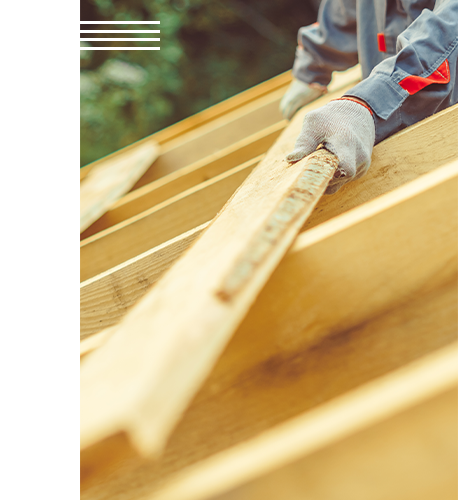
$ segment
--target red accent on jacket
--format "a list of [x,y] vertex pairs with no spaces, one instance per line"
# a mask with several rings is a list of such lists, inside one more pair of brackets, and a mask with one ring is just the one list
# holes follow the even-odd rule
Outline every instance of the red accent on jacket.
[[378,48],[380,52],[386,52],[386,44],[385,37],[384,33],[379,33],[377,34]]
[[427,86],[434,83],[445,84],[450,83],[450,72],[448,60],[446,59],[439,67],[437,70],[428,77],[421,77],[413,75],[407,77],[400,81],[399,85],[411,95],[413,95]]

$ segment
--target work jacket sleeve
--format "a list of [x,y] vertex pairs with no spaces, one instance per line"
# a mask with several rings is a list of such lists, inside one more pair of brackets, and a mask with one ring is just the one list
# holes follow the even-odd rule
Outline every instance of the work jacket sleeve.
[[424,9],[417,19],[397,38],[396,55],[388,58],[377,65],[368,77],[353,88],[346,95],[360,98],[373,109],[376,128],[375,144],[394,133],[458,102],[457,75],[458,43],[458,0],[437,0],[433,10]]
[[332,71],[342,71],[358,64],[358,55],[356,25],[356,0],[324,0],[320,5],[317,23],[300,29],[298,33],[298,44],[293,69],[293,74],[295,78],[306,83],[319,83],[326,86],[331,80]]

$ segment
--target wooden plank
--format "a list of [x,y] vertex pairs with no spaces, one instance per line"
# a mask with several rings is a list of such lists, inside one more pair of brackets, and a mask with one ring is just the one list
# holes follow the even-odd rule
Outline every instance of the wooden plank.
[[[334,330],[331,335],[310,346],[304,333],[298,331],[295,345],[292,349],[284,340],[280,331],[267,336],[264,348],[272,351],[268,359],[257,356],[237,357],[239,342],[244,342],[248,348],[252,340],[249,334],[242,338],[237,331],[238,341],[230,343],[213,371],[185,413],[161,458],[153,462],[143,461],[134,455],[120,435],[111,440],[111,450],[105,442],[96,457],[93,449],[82,453],[82,500],[135,500],[148,497],[174,474],[215,454],[249,440],[328,401],[332,400],[376,378],[380,377],[456,340],[457,296],[456,284],[452,282],[447,286],[409,300],[349,330]],[[233,369],[236,362],[243,364],[243,371]]]
[[291,499],[318,498],[325,500],[340,498],[366,498],[410,500],[440,498],[451,500],[457,496],[457,425],[458,350],[456,344],[395,372],[374,381],[303,416],[288,422],[247,443],[209,459],[206,463],[186,471],[166,488],[149,498],[156,500],[250,499],[255,498],[275,499],[284,496]]
[[[457,146],[455,138],[458,134],[458,106],[454,106],[396,134],[375,147],[371,168],[365,177],[342,188],[338,195],[323,197],[305,225],[307,229],[347,211],[355,206],[371,200],[410,181],[458,156]],[[164,272],[173,261],[169,260],[164,261],[162,251],[156,253],[152,251],[145,254],[146,263],[141,256],[131,259],[128,265],[124,266],[122,272],[108,271],[81,286],[81,333],[83,337],[118,322],[125,312],[124,298],[128,297],[129,306],[145,294],[145,279],[150,285],[161,275],[156,271]],[[179,254],[173,249],[173,258],[177,258]],[[178,248],[187,248],[187,244],[181,247],[177,242]],[[122,301],[118,301],[118,296],[124,297]],[[149,269],[154,270],[150,276]],[[157,257],[157,264],[153,263]]]
[[[150,212],[148,211],[90,237],[81,242],[80,267],[81,282],[104,271],[153,247],[156,243],[149,240],[150,235],[154,239],[154,233],[145,230],[137,231],[148,222],[142,221],[142,217],[150,217]],[[302,118],[306,112],[319,107],[351,88],[351,84],[336,93],[326,95],[315,101],[300,111]],[[295,140],[291,140],[288,146],[292,151]],[[240,159],[239,155],[234,150],[235,158]],[[295,134],[299,133],[300,127],[297,127]],[[246,147],[251,150],[251,146],[247,143]],[[157,211],[160,206],[156,206]]]
[[[302,234],[263,290],[240,327],[218,366],[223,366],[216,375],[223,383],[226,377],[241,377],[254,364],[270,367],[269,360],[277,354],[280,347],[286,357],[298,346],[312,345],[337,332],[347,331],[396,307],[401,307],[416,295],[429,293],[456,280],[458,273],[458,257],[456,252],[458,233],[458,162],[453,162],[398,189]],[[88,356],[87,362],[95,359],[100,350]],[[104,348],[115,340],[116,333]],[[458,330],[454,323],[453,332]]]
[[153,141],[148,141],[131,153],[120,154],[111,160],[107,161],[92,169],[90,173],[81,184],[80,191],[80,232],[82,232],[105,213],[115,202],[131,189],[136,182],[145,172],[159,155],[159,145]]
[[[201,237],[155,286],[125,317],[122,325],[102,348],[89,355],[82,369],[83,398],[82,403],[82,444],[83,448],[117,431],[128,428],[136,448],[146,455],[159,451],[182,410],[192,396],[273,269],[286,251],[306,218],[325,189],[337,165],[336,157],[325,151],[319,151],[294,164],[282,160],[294,143],[303,118],[304,110],[296,116],[266,157],[256,168]],[[137,344],[142,353],[130,370],[129,380],[118,386],[116,402],[104,393],[105,404],[101,407],[98,393],[104,378],[111,377],[111,365],[119,356],[118,347],[122,348],[121,360],[116,361],[116,377],[123,372],[122,365],[130,363],[125,351],[125,331],[129,331],[129,355],[135,353]],[[238,274],[238,264],[252,246],[258,253],[257,238],[271,248],[267,253],[261,252],[261,258],[249,256],[248,262],[256,264],[249,271],[252,276],[240,290],[230,294],[230,302],[223,301],[214,293],[226,288],[227,277],[233,272]],[[163,403],[163,384],[156,385],[164,376],[171,381],[168,368],[172,368],[175,383],[167,398],[167,408]],[[124,390],[132,396],[132,383],[136,391],[147,382],[146,392],[138,391],[138,401],[122,402]],[[179,313],[173,310],[178,302],[179,290],[194,298],[185,304],[180,304]],[[149,415],[150,403],[160,396],[163,411],[154,410],[154,415]],[[150,357],[147,367],[140,358],[147,352],[160,354],[158,364]],[[291,206],[277,221],[271,219],[285,203]],[[263,234],[275,230],[277,225],[282,228],[278,235],[275,231],[273,245]],[[183,343],[187,345],[187,361],[180,359]],[[161,332],[159,336],[145,336],[144,326],[150,331]],[[136,411],[134,407],[145,405],[146,412]],[[304,209],[296,215],[295,207],[303,204]],[[176,366],[182,369],[182,379],[177,374]],[[192,336],[197,342],[189,342],[188,333]],[[170,356],[176,359],[170,364],[167,360]],[[166,326],[167,334],[162,333]]]
[[127,260],[191,229],[212,219],[256,166],[261,158],[257,157],[223,174],[207,181],[145,212],[101,233],[84,240],[81,246],[81,279],[85,280]]
[[[193,132],[186,135],[186,140],[183,136],[163,146],[163,153],[154,164],[135,185],[134,190],[165,175],[216,152],[254,133],[267,126],[272,125],[283,119],[279,110],[279,104],[285,92],[283,88],[241,108],[213,121]],[[328,87],[331,95],[345,87],[352,88],[361,78],[360,66],[356,66],[342,73],[335,72],[332,80]]]
[[126,195],[103,217],[82,234],[82,238],[87,238],[92,235],[141,213],[195,186],[242,164],[266,152],[273,144],[287,125],[288,121],[284,120],[278,123],[260,131],[210,156],[191,164],[146,185]]
[[130,307],[134,305],[169,267],[192,243],[211,222],[207,222],[142,254],[82,283],[80,290],[80,328],[81,340],[101,330],[114,325],[121,319]]
[[289,70],[266,81],[261,83],[223,101],[201,111],[147,137],[115,152],[80,169],[80,179],[82,180],[94,166],[121,153],[141,146],[143,142],[147,141],[152,138],[159,144],[164,144],[211,121],[216,119],[249,103],[281,88],[286,89],[292,80],[291,71]]

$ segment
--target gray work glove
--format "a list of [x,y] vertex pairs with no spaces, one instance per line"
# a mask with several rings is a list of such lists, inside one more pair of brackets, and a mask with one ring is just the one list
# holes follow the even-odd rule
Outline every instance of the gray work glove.
[[375,125],[370,111],[362,104],[348,100],[335,100],[322,107],[307,114],[304,120],[302,130],[296,142],[294,151],[286,157],[287,161],[296,162],[315,151],[321,143],[339,159],[339,166],[325,193],[332,194],[339,190],[342,185],[348,182],[359,178],[366,173],[370,165],[375,138]]
[[319,97],[327,91],[326,87],[316,83],[311,84],[307,84],[295,79],[294,78],[283,98],[280,103],[280,110],[284,118],[290,120],[299,109]]

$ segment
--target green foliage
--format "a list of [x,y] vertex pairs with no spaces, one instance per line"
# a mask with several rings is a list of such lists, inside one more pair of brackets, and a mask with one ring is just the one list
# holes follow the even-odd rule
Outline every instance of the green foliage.
[[81,42],[85,44],[107,46],[161,46],[161,51],[81,51],[81,164],[84,165],[290,68],[293,61],[298,27],[315,22],[317,12],[303,0],[286,0],[275,2],[256,0],[244,4],[241,0],[119,0],[81,0],[81,19],[94,20],[160,20],[160,26],[82,25],[82,29],[149,29],[160,28],[161,34],[82,34],[86,37],[161,37],[161,42]]

